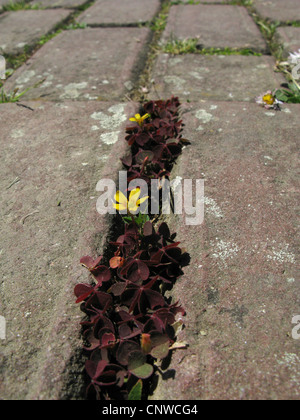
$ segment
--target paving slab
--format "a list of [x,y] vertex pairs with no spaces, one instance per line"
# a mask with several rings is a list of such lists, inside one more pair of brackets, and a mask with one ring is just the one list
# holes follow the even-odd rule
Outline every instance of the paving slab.
[[177,39],[182,40],[190,38],[198,38],[198,45],[207,48],[215,47],[216,48],[250,48],[255,51],[262,52],[266,51],[266,44],[258,28],[248,13],[246,7],[227,5],[208,5],[201,4],[197,5],[180,5],[172,6],[169,13],[166,28],[162,37],[162,42],[166,42],[171,39]]
[[88,0],[37,0],[35,1],[31,1],[30,4],[33,5],[37,5],[41,7],[48,8],[56,8],[60,7],[65,8],[77,8],[81,6],[82,6],[88,2]]
[[153,19],[160,9],[161,4],[159,0],[98,0],[89,8],[78,17],[79,22],[88,24],[89,26],[110,25],[123,25],[127,26],[145,23]]
[[[196,2],[202,4],[200,3],[208,4],[212,3],[213,4],[225,4],[232,3],[232,0],[195,0],[195,4]],[[190,0],[182,0],[181,3],[183,3],[190,4]]]
[[[0,10],[1,10],[3,6],[10,5],[8,4],[12,3],[12,0],[0,0]],[[16,0],[14,3],[15,3],[18,1]]]
[[79,356],[82,345],[79,322],[82,318],[82,313],[74,298],[73,289],[78,282],[89,282],[89,275],[78,263],[82,255],[100,255],[106,242],[111,219],[97,213],[96,202],[99,195],[96,191],[96,183],[103,178],[116,179],[121,166],[120,159],[128,148],[124,139],[125,125],[138,108],[134,103],[67,102],[63,104],[57,103],[23,102],[26,107],[13,104],[0,104],[1,147],[0,182],[1,186],[0,295],[0,315],[6,318],[6,339],[0,341],[0,399],[43,399],[76,399],[82,396],[84,361]]
[[67,19],[71,12],[63,9],[59,9],[57,10],[22,10],[14,12],[7,12],[0,16],[0,54],[7,54],[14,55],[23,52],[25,46],[34,46],[39,41],[42,36],[47,34],[53,30],[60,23]]
[[284,48],[283,53],[284,57],[288,57],[290,52],[294,52],[299,50],[300,48],[300,27],[292,27],[288,26],[290,27],[279,27],[277,30],[277,34],[279,42],[281,42]]
[[0,9],[1,11],[1,7],[6,5],[10,3],[10,0],[0,0]]
[[186,104],[183,108],[184,136],[191,141],[191,145],[186,147],[172,175],[178,179],[204,179],[204,190],[205,216],[202,225],[186,226],[186,214],[166,217],[177,234],[176,238],[191,255],[191,264],[184,268],[185,275],[175,284],[173,298],[179,300],[186,310],[186,327],[181,334],[180,340],[189,342],[189,349],[174,351],[171,363],[165,373],[166,380],[160,382],[152,398],[163,400],[285,400],[300,400],[300,341],[293,338],[293,317],[299,315],[299,192],[299,119],[300,105],[285,105],[282,112],[268,111],[254,104],[246,104],[208,101],[200,104]]
[[192,54],[172,56],[167,54],[160,54],[157,58],[152,75],[154,82],[151,89],[150,95],[152,99],[157,99],[157,95],[163,98],[167,98],[172,95],[179,96],[184,100],[198,101],[204,99],[236,101],[248,101],[253,102],[257,96],[269,89],[274,90],[286,81],[282,75],[274,72],[275,62],[273,58],[268,56],[248,56],[232,55],[228,56]]
[[143,28],[100,28],[94,29],[88,28],[76,30],[64,31],[46,44],[21,67],[13,75],[5,84],[5,89],[10,90],[18,87],[20,91],[35,85],[38,81],[45,80],[40,86],[30,91],[23,97],[33,99],[40,98],[46,100],[64,100],[68,99],[89,100],[117,100],[121,98],[132,89],[140,71],[144,64],[144,55],[147,50],[147,43],[151,34],[150,30]]
[[253,5],[257,12],[261,17],[275,21],[284,22],[300,21],[300,4],[298,0],[253,0]]

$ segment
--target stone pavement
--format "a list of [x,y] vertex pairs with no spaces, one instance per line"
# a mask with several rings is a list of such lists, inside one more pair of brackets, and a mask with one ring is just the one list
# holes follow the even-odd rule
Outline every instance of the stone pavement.
[[[300,315],[299,294],[299,189],[298,166],[300,105],[282,105],[282,112],[264,109],[255,104],[255,97],[269,89],[274,89],[285,81],[284,76],[274,71],[275,58],[270,55],[268,44],[254,21],[253,10],[266,21],[281,21],[276,35],[287,48],[300,49],[297,23],[300,19],[299,0],[283,0],[253,1],[251,7],[220,1],[173,5],[169,2],[156,0],[120,1],[41,0],[26,3],[33,5],[40,4],[41,9],[6,11],[0,15],[0,54],[6,54],[9,68],[15,56],[28,46],[33,52],[4,83],[5,91],[30,89],[18,103],[0,103],[1,163],[0,315],[6,319],[6,339],[0,339],[0,399],[83,399],[84,375],[79,322],[82,315],[73,295],[74,285],[89,278],[79,264],[80,256],[101,254],[112,226],[110,217],[100,216],[96,210],[96,183],[103,178],[116,179],[127,147],[123,132],[129,117],[138,110],[138,100],[155,99],[178,95],[182,103],[185,135],[191,142],[184,150],[172,173],[173,178],[205,179],[205,218],[203,225],[188,227],[182,214],[166,218],[191,256],[191,263],[174,289],[174,298],[179,298],[187,312],[186,326],[180,338],[190,343],[188,349],[174,351],[171,363],[151,398],[165,400],[204,399],[300,399],[300,341],[293,338],[292,317]],[[187,38],[197,38],[198,48],[213,48],[209,55],[199,53],[176,55],[165,52],[164,46],[169,40],[186,42]],[[161,10],[166,17],[165,29],[156,35],[151,23]],[[10,2],[0,0],[0,7]],[[216,51],[223,47],[224,55]],[[58,28],[56,36],[50,34]]]

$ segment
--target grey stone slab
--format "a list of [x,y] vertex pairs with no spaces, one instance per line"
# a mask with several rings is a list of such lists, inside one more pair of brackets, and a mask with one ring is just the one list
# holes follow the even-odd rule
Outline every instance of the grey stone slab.
[[250,48],[259,52],[264,52],[266,49],[266,44],[258,28],[248,13],[247,9],[241,6],[223,5],[180,5],[172,6],[169,13],[166,28],[161,39],[164,43],[170,39],[177,39],[182,40],[190,38],[198,38],[198,44],[204,47],[211,47],[222,48],[226,47],[235,48]]
[[88,28],[76,30],[64,31],[46,44],[23,66],[17,70],[5,84],[5,89],[10,90],[18,87],[22,90],[34,85],[39,81],[44,80],[43,84],[27,93],[25,98],[38,98],[54,100],[76,99],[83,100],[117,100],[123,97],[133,86],[143,65],[144,54],[147,49],[147,41],[151,33],[147,28],[100,28],[94,29]]
[[55,27],[69,16],[71,12],[63,9],[59,9],[57,10],[24,10],[12,12],[7,12],[0,16],[0,53],[10,54],[12,55],[23,52],[25,46],[34,46],[41,37],[52,31]]
[[[206,4],[206,3],[208,4],[212,3],[213,4],[225,4],[232,3],[232,0],[194,0],[194,3],[201,4],[201,3]],[[191,0],[181,0],[182,3],[191,4],[190,1]]]
[[3,6],[4,6],[10,3],[10,0],[0,0],[0,9],[2,5]]
[[205,99],[209,99],[221,101],[249,101],[253,102],[257,96],[270,89],[272,90],[280,87],[280,84],[285,82],[284,77],[280,74],[274,72],[275,62],[273,58],[268,56],[246,56],[232,55],[228,56],[192,54],[173,56],[166,54],[162,54],[157,57],[152,76],[155,82],[151,92],[151,98],[157,99],[157,95],[165,99],[171,95],[179,96],[184,100],[199,101]]
[[144,23],[152,20],[160,8],[161,4],[159,0],[99,0],[78,17],[78,21],[92,26],[95,25],[128,25]]
[[1,11],[2,7],[8,5],[12,3],[17,3],[17,0],[14,1],[10,0],[0,0],[0,9]]
[[288,57],[290,52],[294,52],[299,50],[300,48],[300,27],[294,27],[288,26],[290,27],[279,27],[277,30],[278,40],[282,43],[284,50],[284,57]]
[[[179,299],[186,312],[185,328],[178,339],[189,343],[188,349],[173,351],[172,360],[166,372],[170,379],[161,381],[152,398],[165,401],[172,400],[300,400],[300,340],[294,339],[292,318],[299,313],[299,228],[298,221],[300,185],[299,180],[299,119],[300,105],[285,105],[282,112],[268,111],[254,104],[245,104],[208,101],[200,104],[188,104],[183,107],[184,137],[191,141],[191,145],[185,148],[172,174],[176,179],[204,179],[204,222],[200,225],[188,226],[186,222],[187,213],[166,217],[172,232],[177,232],[176,238],[191,256],[190,265],[184,268],[184,276],[177,281],[172,293],[174,301]],[[195,184],[192,192],[195,198]],[[199,131],[199,125],[205,129]]]
[[[101,255],[111,224],[111,218],[97,213],[96,203],[100,194],[96,190],[97,182],[105,178],[116,180],[121,166],[120,158],[124,156],[128,146],[125,140],[125,127],[129,119],[137,110],[137,105],[132,103],[96,102],[91,103],[75,102],[55,103],[25,102],[32,110],[12,104],[0,104],[1,148],[0,177],[1,195],[0,222],[0,315],[6,318],[6,340],[1,340],[0,349],[1,380],[0,385],[1,400],[36,400],[78,399],[82,397],[82,374],[85,360],[79,357],[82,346],[79,324],[83,316],[72,290],[77,283],[90,281],[87,271],[80,266],[79,260],[84,255]],[[19,181],[13,184],[18,176]]]
[[59,7],[66,8],[77,8],[87,3],[87,0],[37,0],[35,1],[31,1],[30,4],[33,5],[37,5],[41,7],[50,8],[55,8]]
[[300,2],[297,0],[254,0],[253,4],[256,10],[261,17],[270,19],[274,21],[286,22],[293,21],[300,21]]

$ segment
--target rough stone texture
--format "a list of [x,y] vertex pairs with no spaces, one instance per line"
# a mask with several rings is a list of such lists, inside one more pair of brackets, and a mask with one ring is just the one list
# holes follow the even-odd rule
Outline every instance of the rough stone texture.
[[157,99],[157,94],[161,97],[166,98],[172,95],[180,96],[184,100],[198,101],[204,99],[220,100],[251,101],[253,102],[255,98],[268,89],[272,90],[279,87],[285,80],[282,75],[274,72],[275,61],[272,57],[264,56],[220,56],[200,55],[194,54],[175,56],[171,56],[167,54],[161,54],[158,57],[153,70],[153,79],[156,81],[152,88],[151,95],[151,99]]
[[40,7],[53,8],[61,7],[66,8],[76,8],[81,6],[87,3],[87,0],[38,0],[30,2],[31,5],[39,5]]
[[9,5],[11,2],[11,0],[0,0],[0,10],[1,10],[3,6]]
[[212,47],[221,48],[227,47],[234,48],[250,48],[259,52],[264,52],[266,49],[266,44],[258,28],[253,21],[244,7],[225,5],[203,5],[179,5],[171,7],[166,27],[162,39],[165,42],[170,39],[178,39],[197,38],[199,45],[208,48]]
[[255,8],[259,15],[260,15],[264,18],[268,18],[274,21],[288,22],[289,21],[300,21],[300,4],[299,0],[254,0],[253,4]]
[[0,16],[0,53],[15,55],[15,54],[23,52],[25,46],[34,46],[41,37],[54,29],[57,25],[63,21],[70,15],[70,11],[62,9],[56,10],[24,10],[13,12],[7,12]]
[[[74,299],[73,288],[79,282],[88,282],[89,276],[79,263],[80,256],[101,254],[111,221],[105,216],[100,216],[96,210],[96,201],[100,193],[95,192],[98,180],[105,178],[115,179],[121,166],[119,159],[124,155],[127,145],[124,139],[124,126],[130,115],[134,115],[137,109],[135,104],[67,102],[63,104],[44,104],[33,102],[24,104],[34,111],[12,104],[0,104],[1,148],[1,160],[6,162],[0,167],[1,203],[0,265],[1,271],[0,295],[1,299],[0,314],[6,318],[7,328],[6,340],[0,340],[0,391],[1,399],[51,399],[80,398],[82,383],[81,373],[85,364],[79,352],[82,346],[79,323],[83,314]],[[17,177],[20,181],[8,188]]]
[[17,70],[11,78],[6,82],[5,87],[8,91],[18,86],[21,90],[34,85],[39,81],[46,79],[38,88],[30,90],[24,97],[29,99],[40,98],[47,100],[81,99],[86,100],[120,100],[134,85],[136,75],[143,66],[143,54],[146,50],[146,44],[151,32],[145,28],[99,28],[91,29],[64,31],[46,44],[23,66]]
[[[174,352],[171,364],[165,374],[169,379],[160,382],[153,398],[163,400],[208,399],[243,400],[279,399],[300,400],[300,341],[292,338],[292,318],[299,313],[299,228],[296,215],[299,211],[299,178],[298,174],[299,126],[300,105],[284,106],[282,112],[268,111],[253,104],[211,102],[199,104],[186,105],[183,114],[185,126],[184,135],[193,143],[186,148],[173,174],[184,179],[205,179],[205,213],[204,224],[197,226],[185,226],[185,214],[169,217],[173,230],[178,233],[177,238],[191,255],[191,264],[184,269],[185,274],[175,285],[174,299],[179,299],[187,311],[186,328],[179,339],[189,342],[189,349]],[[170,377],[175,373],[175,381]]]
[[292,52],[298,51],[300,48],[300,27],[279,27],[277,30],[277,34],[279,38],[279,41],[283,44],[284,50],[284,55],[285,57],[289,56],[289,53]]
[[[202,3],[206,4],[204,3],[221,4],[227,4],[232,2],[232,0],[197,0],[197,3]],[[190,0],[182,0],[182,3],[184,3],[188,4]]]
[[79,22],[82,22],[92,26],[95,25],[129,25],[148,22],[152,20],[160,8],[160,1],[158,0],[98,0],[78,18]]

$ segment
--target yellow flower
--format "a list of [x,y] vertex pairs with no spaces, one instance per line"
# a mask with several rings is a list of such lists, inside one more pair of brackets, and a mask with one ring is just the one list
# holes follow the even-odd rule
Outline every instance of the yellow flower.
[[264,102],[268,105],[273,105],[275,101],[275,97],[270,93],[268,93],[264,95],[262,99],[263,99]]
[[114,208],[120,211],[121,210],[126,210],[130,213],[135,213],[141,204],[146,201],[149,197],[149,196],[139,199],[140,193],[141,193],[140,188],[136,188],[130,192],[129,199],[128,201],[126,197],[125,196],[121,191],[117,191],[116,195],[114,197],[117,203],[117,204],[113,203]]
[[135,117],[129,119],[130,121],[137,122],[141,127],[145,119],[149,118],[150,116],[147,112],[145,115],[141,116],[140,114],[136,114]]

